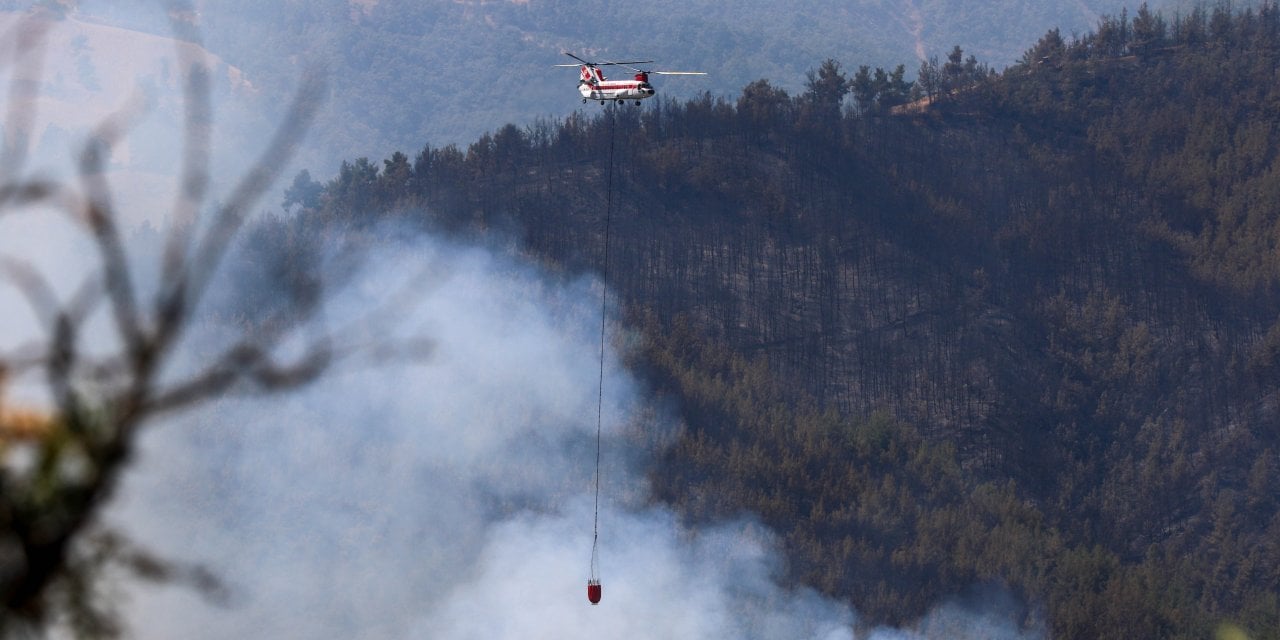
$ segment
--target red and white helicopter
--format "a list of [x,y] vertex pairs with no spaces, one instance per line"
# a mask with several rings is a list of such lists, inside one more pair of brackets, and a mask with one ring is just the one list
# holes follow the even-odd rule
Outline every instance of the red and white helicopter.
[[[706,75],[706,72],[678,71],[653,71],[641,69],[630,65],[650,64],[654,61],[600,62],[590,62],[568,52],[563,53],[579,62],[575,64],[560,64],[554,66],[565,67],[579,66],[580,72],[580,80],[578,86],[584,104],[589,100],[599,100],[602,106],[608,101],[615,101],[620,105],[632,100],[637,107],[642,99],[652,97],[657,92],[649,82],[649,75]],[[606,80],[601,70],[602,66],[623,66],[636,72],[632,80]]]

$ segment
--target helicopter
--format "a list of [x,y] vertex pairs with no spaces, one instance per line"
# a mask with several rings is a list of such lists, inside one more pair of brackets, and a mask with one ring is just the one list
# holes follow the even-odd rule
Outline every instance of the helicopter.
[[[649,75],[706,75],[706,72],[686,71],[655,71],[641,69],[631,65],[653,64],[653,60],[617,62],[591,62],[569,52],[562,52],[579,63],[554,65],[560,67],[580,67],[580,77],[578,88],[584,104],[589,100],[598,100],[602,106],[611,100],[621,105],[631,100],[639,107],[640,100],[654,96],[656,91],[649,82]],[[600,69],[605,66],[623,66],[636,72],[632,80],[607,80]]]

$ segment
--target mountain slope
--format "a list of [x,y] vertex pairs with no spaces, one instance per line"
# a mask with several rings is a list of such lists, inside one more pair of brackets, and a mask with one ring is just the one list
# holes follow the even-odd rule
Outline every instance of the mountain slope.
[[687,429],[651,473],[658,498],[677,505],[694,524],[744,510],[757,513],[787,541],[791,578],[848,599],[873,622],[909,620],[936,598],[986,583],[1008,584],[1027,604],[1023,621],[1033,626],[1042,610],[1055,637],[1204,637],[1231,620],[1266,638],[1279,627],[1280,501],[1279,366],[1280,271],[1275,265],[1277,134],[1271,123],[1280,103],[1271,78],[1280,61],[1280,9],[1268,4],[1257,11],[1198,11],[1169,19],[1144,10],[1070,42],[1053,30],[1036,43],[1023,63],[993,77],[945,65],[930,106],[902,116],[870,93],[842,112],[838,82],[795,96],[758,81],[733,101],[707,97],[645,109],[617,108],[529,130],[509,125],[465,148],[432,146],[376,164],[357,159],[303,204],[306,224],[377,225],[385,211],[458,234],[515,233],[523,249],[572,271],[600,267],[605,201],[613,204],[610,279],[646,340],[636,360],[659,392],[678,399]]

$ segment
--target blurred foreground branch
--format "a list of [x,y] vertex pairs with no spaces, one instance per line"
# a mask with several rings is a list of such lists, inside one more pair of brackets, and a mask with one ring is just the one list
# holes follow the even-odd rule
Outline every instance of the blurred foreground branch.
[[[95,517],[112,493],[132,457],[141,425],[157,413],[193,407],[232,389],[271,391],[289,390],[317,379],[346,351],[324,332],[302,336],[297,328],[318,305],[299,303],[292,323],[255,322],[179,380],[165,372],[210,287],[211,279],[264,192],[274,183],[311,122],[325,87],[317,73],[308,73],[268,147],[218,206],[208,204],[211,107],[209,72],[193,26],[170,6],[171,22],[183,71],[185,116],[178,194],[170,211],[158,285],[151,300],[141,296],[105,169],[111,150],[127,137],[143,109],[131,105],[103,120],[80,150],[76,180],[57,180],[27,175],[29,140],[36,115],[46,36],[56,18],[37,9],[3,34],[0,67],[11,75],[5,114],[5,143],[0,152],[0,221],[23,210],[39,216],[52,209],[68,216],[96,250],[96,268],[67,299],[62,299],[47,276],[26,262],[0,256],[0,284],[17,291],[43,327],[43,334],[33,342],[0,354],[0,636],[41,635],[51,622],[70,626],[78,635],[117,636],[121,629],[94,583],[109,563],[147,579],[184,582],[214,596],[220,590],[216,578],[198,569],[177,567],[153,557],[95,523]],[[5,389],[30,378],[43,380],[50,406],[32,411],[6,405]],[[119,348],[105,355],[86,349],[86,325],[94,315],[108,314]],[[286,340],[304,344],[284,363],[272,353]]]

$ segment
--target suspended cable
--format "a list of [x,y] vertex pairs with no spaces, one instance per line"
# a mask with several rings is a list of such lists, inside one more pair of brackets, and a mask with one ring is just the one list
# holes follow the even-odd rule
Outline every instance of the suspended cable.
[[597,419],[597,443],[595,473],[595,501],[590,576],[588,583],[588,598],[592,605],[599,603],[602,589],[599,578],[598,536],[599,530],[599,508],[602,435],[603,394],[606,340],[609,260],[610,256],[612,189],[615,145],[614,126],[614,109],[607,109],[609,121],[609,155],[606,188],[606,204],[604,220],[604,240],[603,263],[601,269],[602,293],[600,335],[600,346]]

